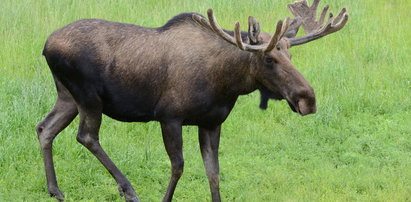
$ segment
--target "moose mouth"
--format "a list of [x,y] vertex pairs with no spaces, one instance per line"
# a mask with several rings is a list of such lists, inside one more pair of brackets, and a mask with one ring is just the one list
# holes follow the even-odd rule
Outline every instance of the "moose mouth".
[[292,110],[293,112],[300,113],[298,112],[297,111],[297,110],[295,106],[294,107],[294,103],[293,105],[290,101],[287,100],[287,102],[289,106]]
[[296,102],[288,101],[290,100],[286,99],[289,106],[292,110],[294,112],[298,113],[303,116],[310,114],[312,114],[316,112],[316,107],[314,103],[314,105],[310,105],[308,100],[304,99],[299,100]]
[[310,95],[310,93],[307,93],[303,95],[299,94],[298,95],[290,96],[285,93],[283,93],[279,91],[272,91],[265,87],[264,87],[259,88],[263,100],[263,97],[270,98],[276,100],[281,100],[285,99],[287,102],[292,111],[299,114],[303,116],[306,115],[315,113],[316,111],[315,97]]

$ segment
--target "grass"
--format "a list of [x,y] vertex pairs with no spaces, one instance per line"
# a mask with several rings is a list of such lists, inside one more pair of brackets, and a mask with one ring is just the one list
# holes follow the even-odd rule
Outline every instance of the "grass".
[[[367,0],[362,1],[352,0],[331,1],[325,0],[334,12],[345,6],[349,9],[350,19],[347,25],[342,31],[312,43],[292,49],[294,63],[310,82],[315,89],[318,102],[318,114],[305,117],[292,113],[285,102],[270,102],[268,111],[260,111],[258,107],[259,97],[257,93],[240,97],[233,111],[223,126],[220,150],[221,192],[224,201],[411,201],[411,59],[409,55],[411,48],[409,14],[411,7],[408,0],[381,1]],[[47,113],[53,105],[56,97],[53,81],[41,52],[47,36],[56,29],[75,20],[83,18],[101,18],[153,27],[160,26],[176,14],[187,11],[196,11],[204,14],[207,8],[213,7],[221,25],[230,29],[238,19],[244,28],[249,14],[260,20],[263,31],[273,32],[276,20],[290,15],[285,7],[289,0],[269,1],[165,1],[133,1],[129,0],[109,1],[78,1],[27,0],[21,1],[3,0],[0,9],[0,121],[0,201],[56,201],[48,196],[42,159],[34,127]],[[169,176],[169,161],[162,144],[159,123],[121,123],[104,117],[101,133],[101,143],[116,164],[131,181],[142,201],[160,201],[165,191]],[[54,144],[55,165],[59,184],[68,201],[121,201],[115,182],[99,162],[75,140],[79,120],[75,121],[59,135]],[[174,197],[175,201],[210,201],[210,194],[198,146],[196,128],[186,126],[184,133],[185,172],[178,185]]]

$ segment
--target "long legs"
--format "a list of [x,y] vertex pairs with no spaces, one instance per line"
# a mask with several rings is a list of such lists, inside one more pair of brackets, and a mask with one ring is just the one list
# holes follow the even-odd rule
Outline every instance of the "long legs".
[[75,103],[71,96],[64,92],[59,94],[57,101],[54,107],[50,113],[36,126],[36,129],[42,151],[45,168],[48,190],[51,196],[55,196],[58,200],[63,200],[64,196],[60,190],[59,190],[56,178],[52,154],[52,144],[54,139],[58,134],[62,130],[67,127],[78,114],[77,108]]
[[182,148],[182,126],[180,122],[171,122],[163,123],[162,121],[161,126],[163,139],[167,153],[168,153],[171,163],[171,176],[169,184],[165,195],[162,202],[171,201],[172,197],[178,181],[183,173],[184,162]]
[[98,132],[101,124],[102,111],[101,104],[98,98],[93,100],[92,104],[85,107],[76,103],[71,95],[65,87],[56,79],[56,83],[58,92],[58,99],[53,109],[36,127],[43,155],[45,167],[48,189],[50,195],[55,197],[61,201],[65,198],[60,190],[57,183],[53,161],[52,152],[52,144],[54,139],[58,134],[62,130],[69,125],[76,116],[80,113],[80,123],[77,140],[96,156],[99,161],[103,164],[119,185],[119,189],[120,193],[125,195],[126,201],[135,202],[139,200],[133,188],[128,180],[114,164],[99,144]]
[[[184,163],[182,148],[182,126],[180,122],[162,122],[161,126],[165,147],[171,162],[171,176],[167,191],[162,201],[171,201],[175,189],[178,181],[183,173]],[[218,152],[220,133],[220,125],[212,128],[207,128],[199,127],[199,140],[201,152],[209,183],[213,202],[220,202],[219,183],[219,173]]]
[[209,182],[213,202],[217,202],[221,201],[220,197],[219,188],[219,169],[218,154],[218,150],[220,138],[220,132],[221,126],[217,126],[213,128],[205,128],[199,127],[199,139],[200,147],[204,165],[206,170],[206,172]]
[[80,124],[77,139],[84,146],[100,161],[113,177],[119,185],[119,190],[121,194],[124,194],[126,201],[131,202],[135,202],[140,201],[135,192],[129,181],[116,166],[105,152],[101,146],[99,142],[99,138],[98,134],[101,122],[102,113],[101,108],[98,103],[93,103],[93,107],[87,107],[87,110],[81,106],[79,107],[80,117]]
[[[125,195],[126,201],[135,202],[139,200],[134,190],[129,181],[116,166],[102,148],[99,142],[99,129],[101,124],[102,112],[101,101],[97,98],[90,102],[85,102],[93,104],[80,104],[76,103],[68,92],[64,87],[60,87],[64,92],[59,91],[59,96],[55,105],[51,112],[36,127],[37,132],[43,154],[48,188],[50,195],[55,196],[58,200],[63,200],[64,196],[58,187],[53,163],[52,150],[52,143],[57,134],[62,130],[80,113],[80,124],[77,137],[77,140],[89,150],[104,166],[118,183],[120,193]],[[162,201],[171,201],[177,184],[183,172],[184,165],[184,161],[182,149],[182,123],[178,121],[171,121],[169,122],[161,122],[161,126],[165,147],[171,162],[171,176],[167,191]],[[220,133],[220,126],[209,128],[199,127],[199,138],[201,153],[209,182],[212,195],[212,200],[216,202],[220,201],[219,184],[219,173],[218,152]]]

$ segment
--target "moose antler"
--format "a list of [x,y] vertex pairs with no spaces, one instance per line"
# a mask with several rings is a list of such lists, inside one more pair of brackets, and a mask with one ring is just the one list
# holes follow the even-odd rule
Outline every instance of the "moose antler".
[[346,8],[342,9],[336,18],[333,18],[333,14],[330,12],[330,17],[328,21],[323,25],[324,20],[329,7],[327,4],[323,9],[319,20],[316,20],[316,15],[318,6],[321,0],[314,0],[313,4],[309,7],[306,0],[301,0],[303,1],[296,2],[287,6],[293,15],[297,18],[302,18],[302,26],[307,34],[308,35],[296,38],[290,38],[289,40],[290,46],[300,45],[320,38],[332,33],[336,32],[340,30],[344,27],[348,20],[349,16],[346,12]]
[[237,21],[235,24],[234,33],[234,37],[225,32],[218,24],[213,14],[213,9],[207,9],[208,18],[209,22],[203,17],[197,14],[193,14],[193,19],[212,30],[214,32],[228,42],[238,47],[242,50],[253,52],[269,52],[275,47],[278,42],[284,35],[287,30],[290,23],[290,18],[287,18],[285,23],[280,20],[278,21],[275,33],[271,38],[269,43],[260,45],[251,45],[243,42],[241,38],[240,24]]

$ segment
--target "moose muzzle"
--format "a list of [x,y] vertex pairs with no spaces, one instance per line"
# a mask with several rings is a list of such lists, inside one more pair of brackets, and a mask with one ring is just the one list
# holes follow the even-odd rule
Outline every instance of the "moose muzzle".
[[300,96],[292,96],[295,98],[286,97],[286,99],[290,107],[294,112],[298,113],[303,116],[305,115],[312,114],[316,113],[316,102],[314,93],[312,89],[309,91],[304,92],[306,93],[300,94],[298,95]]

